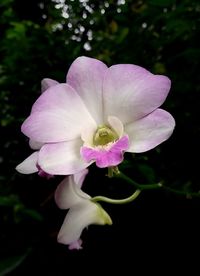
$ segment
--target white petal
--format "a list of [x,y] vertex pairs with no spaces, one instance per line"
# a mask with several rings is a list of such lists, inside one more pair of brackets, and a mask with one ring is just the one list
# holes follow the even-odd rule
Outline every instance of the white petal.
[[16,167],[16,170],[21,173],[24,174],[29,174],[34,173],[38,171],[37,165],[38,157],[38,151],[37,151],[33,153],[21,163]]
[[108,119],[108,121],[111,127],[115,130],[119,137],[120,139],[124,133],[124,127],[122,123],[117,117],[113,116],[109,116]]
[[[60,209],[66,209],[70,208],[76,204],[80,203],[84,200],[82,199],[90,199],[91,197],[82,191],[79,187],[75,181],[74,175],[69,175],[71,176],[66,177],[58,186],[55,193],[55,200],[57,204]],[[87,170],[84,170],[80,173],[78,173],[78,177],[77,175],[79,181],[83,181],[85,177],[85,174]]]
[[81,134],[81,138],[84,143],[84,145],[91,146],[93,145],[93,139],[94,133],[95,133],[97,129],[97,125],[92,125],[91,123],[91,125],[84,129]]
[[111,225],[112,221],[109,215],[103,210],[101,206],[94,203],[89,200],[85,199],[83,199],[81,203],[78,204],[73,206],[69,211],[64,221],[60,231],[58,235],[58,242],[65,244],[70,244],[78,240],[84,228],[92,224],[104,225],[107,224]]

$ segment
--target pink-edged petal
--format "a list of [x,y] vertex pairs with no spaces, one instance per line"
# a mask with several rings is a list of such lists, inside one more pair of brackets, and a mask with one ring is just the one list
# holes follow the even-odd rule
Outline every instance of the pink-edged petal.
[[68,72],[67,77],[67,83],[75,89],[78,93],[80,95],[92,116],[95,120],[97,124],[102,124],[103,121],[102,110],[103,105],[102,100],[102,87],[104,75],[107,69],[106,65],[100,61],[92,58],[84,57],[78,57],[72,64]]
[[29,142],[30,149],[31,148],[34,150],[39,150],[43,145],[43,143],[35,141],[30,139]]
[[22,132],[32,140],[39,140],[41,144],[44,143],[56,142],[60,142],[73,139],[74,138],[80,137],[81,133],[80,126],[80,122],[76,123],[76,117],[73,117],[73,122],[68,114],[67,116],[67,112],[63,110],[56,109],[51,111],[35,112],[28,117],[22,126]]
[[108,116],[108,122],[110,126],[114,129],[120,138],[121,138],[124,132],[124,127],[122,123],[117,117],[113,116]]
[[[70,208],[76,204],[80,203],[84,199],[90,199],[91,197],[82,191],[75,181],[78,179],[75,179],[74,175],[70,175],[70,176],[64,178],[64,179],[58,186],[55,192],[55,201],[59,208],[62,209],[66,209]],[[84,170],[77,174],[77,177],[82,178],[81,181],[81,182],[84,180],[85,176],[88,171],[86,170]],[[80,179],[77,180],[80,181]]]
[[45,144],[40,151],[38,163],[41,168],[46,172],[50,174],[57,175],[68,175],[76,173],[84,169],[90,165],[90,163],[86,163],[81,157],[80,153],[80,149],[82,145],[82,141],[79,139],[75,139],[77,140],[73,140],[66,142],[47,144]]
[[126,126],[125,130],[129,137],[130,145],[127,151],[130,152],[136,152],[134,153],[144,152],[150,150],[169,138],[172,133],[175,126],[175,122],[173,117],[167,112],[166,111],[161,109],[158,109],[153,112],[147,116],[133,123]]
[[123,156],[124,152],[128,149],[129,145],[129,140],[127,135],[125,136],[124,136],[116,142],[110,147],[106,149],[105,148],[101,148],[95,147],[97,148],[91,148],[83,146],[81,149],[81,154],[86,161],[88,162],[92,161],[96,161],[96,165],[101,168],[116,166],[120,164],[123,160]]
[[58,235],[58,242],[65,244],[71,244],[75,242],[79,239],[82,232],[84,228],[92,224],[104,225],[106,224],[111,225],[112,221],[110,217],[101,206],[96,204],[89,200],[83,199],[80,203],[75,205],[69,210]]
[[76,93],[73,88],[66,84],[60,83],[62,84],[58,84],[51,86],[40,95],[40,96],[35,102],[32,107],[31,113],[33,112],[40,111],[56,109],[61,109],[66,110],[67,107],[68,109],[69,101],[69,97],[73,97],[74,94],[76,98]]
[[74,139],[80,137],[83,130],[91,125],[96,125],[93,119],[90,115],[83,103],[81,99],[75,91],[69,86],[65,84],[60,84],[49,88],[46,92],[43,93],[35,103],[33,107],[33,111],[29,117],[25,121],[22,126],[22,132],[27,136],[33,140],[43,143],[54,142],[59,142]]
[[71,250],[78,250],[83,249],[82,244],[82,240],[81,239],[77,239],[79,240],[72,242],[73,243],[69,244],[68,249]]
[[48,89],[50,87],[58,84],[58,82],[52,79],[46,78],[44,78],[41,82],[41,91],[42,93]]
[[141,67],[135,65],[124,64],[120,65],[116,65],[112,66],[107,70],[104,81],[103,90],[104,108],[105,118],[112,115],[117,117],[121,120],[123,124],[132,122],[136,120],[141,118],[150,113],[161,105],[165,100],[168,93],[170,89],[171,84],[170,80],[166,77],[161,75],[154,75],[148,71]]
[[38,151],[37,151],[33,153],[21,163],[16,167],[16,170],[20,173],[25,174],[29,174],[34,173],[38,171],[37,163],[38,159]]

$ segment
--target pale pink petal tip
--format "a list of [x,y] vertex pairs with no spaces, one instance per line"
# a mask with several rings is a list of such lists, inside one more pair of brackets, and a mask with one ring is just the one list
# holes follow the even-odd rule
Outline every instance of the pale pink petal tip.
[[83,249],[82,244],[82,240],[80,239],[76,241],[75,241],[70,244],[69,243],[68,249],[71,250],[79,250]]
[[58,82],[52,79],[46,78],[42,80],[41,83],[41,90],[42,92],[46,91],[49,87],[59,84]]
[[88,162],[95,160],[98,167],[103,168],[112,166],[116,166],[122,162],[123,160],[123,156],[124,152],[128,149],[129,145],[129,140],[127,135],[125,136],[124,136],[112,145],[111,147],[107,148],[101,148],[95,147],[97,148],[91,148],[83,146],[81,149],[81,154],[85,161]]
[[36,151],[33,153],[27,158],[16,167],[16,170],[20,173],[25,174],[29,174],[34,173],[38,171],[37,163],[38,159],[38,151]]

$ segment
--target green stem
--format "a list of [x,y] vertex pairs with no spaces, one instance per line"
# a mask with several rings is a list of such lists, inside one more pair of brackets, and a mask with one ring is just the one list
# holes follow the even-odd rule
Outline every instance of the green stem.
[[114,177],[114,176],[119,174],[120,172],[117,166],[112,166],[114,167],[108,167],[108,175],[106,175],[110,178]]
[[131,202],[137,198],[141,192],[140,190],[136,190],[131,196],[124,199],[112,199],[107,197],[101,196],[96,196],[90,200],[94,201],[92,202],[102,201],[113,204],[125,204]]
[[145,185],[139,184],[130,178],[126,175],[121,172],[119,173],[114,175],[114,177],[120,178],[124,180],[132,185],[134,185],[137,189],[142,190],[155,189],[159,188],[163,188],[165,190],[173,193],[179,195],[191,197],[200,197],[200,192],[192,192],[176,190],[176,189],[166,186],[161,183],[155,184],[147,184]]
[[122,179],[131,184],[135,186],[137,189],[141,190],[154,189],[161,188],[162,186],[162,184],[161,183],[153,184],[149,184],[145,185],[139,184],[130,178],[126,175],[121,172],[120,173],[115,175],[115,177]]
[[195,192],[183,191],[177,190],[173,188],[163,185],[162,184],[163,189],[167,191],[171,192],[178,195],[183,195],[189,198],[192,197],[200,197],[200,193],[199,192]]

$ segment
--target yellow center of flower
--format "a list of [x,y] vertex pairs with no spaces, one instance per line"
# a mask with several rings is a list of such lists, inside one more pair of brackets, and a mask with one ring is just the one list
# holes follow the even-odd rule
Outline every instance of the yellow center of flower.
[[117,133],[112,128],[105,125],[101,126],[99,126],[96,131],[93,137],[93,144],[96,146],[103,146],[108,144],[108,143],[116,141],[119,138]]

